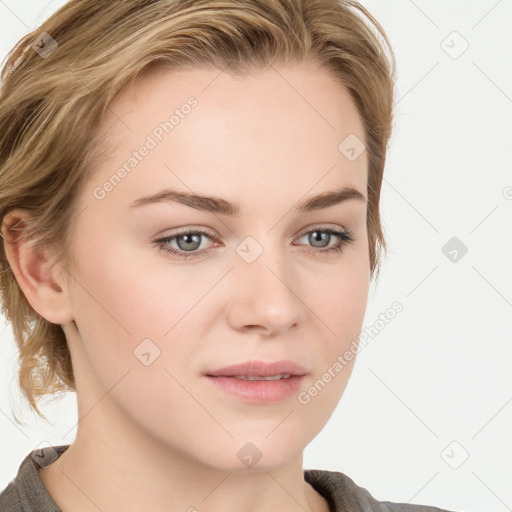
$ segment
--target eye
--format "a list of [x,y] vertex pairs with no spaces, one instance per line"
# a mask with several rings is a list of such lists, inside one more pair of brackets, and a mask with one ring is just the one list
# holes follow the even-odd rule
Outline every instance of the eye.
[[[201,245],[201,237],[205,237],[212,241],[216,239],[210,232],[199,230],[184,230],[184,231],[153,241],[158,248],[183,259],[194,258],[200,256],[210,250],[208,249],[198,250]],[[353,242],[354,238],[352,232],[346,229],[340,230],[329,228],[316,228],[299,236],[299,239],[307,237],[308,242],[312,243],[314,248],[312,253],[330,253],[332,252],[341,253],[343,247]],[[334,236],[337,240],[336,245],[329,248],[323,248],[328,245]],[[171,245],[174,242],[176,246]]]
[[[185,230],[174,235],[156,240],[155,242],[160,249],[165,250],[168,254],[172,254],[178,256],[183,259],[191,258],[198,256],[207,250],[200,251],[202,253],[192,253],[189,251],[196,251],[201,245],[201,237],[206,237],[212,241],[213,237],[209,232],[199,230],[195,231],[189,230]],[[171,242],[176,242],[178,248],[176,249],[170,246]]]
[[[313,244],[314,249],[313,253],[330,253],[333,251],[337,253],[341,253],[344,246],[354,242],[354,238],[352,232],[346,229],[340,230],[329,228],[321,229],[323,228],[317,228],[311,230],[300,236],[299,238],[307,237],[307,240]],[[335,246],[324,250],[325,245],[329,246],[329,241],[334,237],[338,238]],[[318,247],[323,247],[319,249]]]

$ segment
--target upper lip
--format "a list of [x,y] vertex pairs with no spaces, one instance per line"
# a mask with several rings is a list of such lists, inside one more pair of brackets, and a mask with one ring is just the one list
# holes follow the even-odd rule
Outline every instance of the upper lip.
[[268,363],[261,361],[249,361],[239,364],[232,365],[206,373],[207,376],[261,376],[266,377],[279,374],[304,375],[308,372],[304,367],[290,360],[283,360]]

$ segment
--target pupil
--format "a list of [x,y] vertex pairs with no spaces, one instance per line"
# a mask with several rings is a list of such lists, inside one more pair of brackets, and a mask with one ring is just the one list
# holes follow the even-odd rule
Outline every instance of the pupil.
[[315,243],[318,241],[321,241],[323,238],[325,242],[326,237],[330,236],[330,234],[322,232],[313,232],[312,235],[313,238]]
[[[180,235],[182,236],[176,240],[178,240],[178,246],[182,245],[179,242],[180,238],[186,240],[185,243],[185,247],[180,247],[180,249],[196,249],[200,244],[198,246],[198,243],[200,235],[196,234],[188,234],[184,235]],[[190,247],[189,243],[190,244],[194,245],[196,243],[197,247]]]

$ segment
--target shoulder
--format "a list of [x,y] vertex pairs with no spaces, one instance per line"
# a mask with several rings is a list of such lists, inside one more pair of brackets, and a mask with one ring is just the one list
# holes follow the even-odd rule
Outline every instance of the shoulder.
[[25,458],[20,465],[16,476],[0,494],[0,512],[60,512],[58,507],[49,494],[42,481],[39,474],[38,468],[46,466],[52,462],[70,446],[68,445],[60,445],[56,446],[50,446],[32,451]]
[[305,480],[311,484],[317,492],[323,495],[328,502],[334,512],[349,510],[356,512],[455,512],[431,506],[402,503],[397,503],[386,501],[378,501],[371,495],[369,491],[359,486],[348,476],[340,472],[314,469],[304,470]]
[[0,511],[5,512],[23,512],[19,497],[17,492],[14,481],[11,481],[4,490],[0,492]]

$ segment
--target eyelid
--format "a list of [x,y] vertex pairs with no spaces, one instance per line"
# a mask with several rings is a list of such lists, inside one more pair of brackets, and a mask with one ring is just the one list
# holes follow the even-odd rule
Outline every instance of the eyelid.
[[336,225],[325,223],[314,223],[300,231],[298,237],[303,236],[303,235],[308,233],[313,230],[328,230],[330,229],[335,230],[339,230],[349,232],[348,228],[344,227],[345,226]]
[[[208,228],[191,225],[189,225],[182,228],[178,228],[170,234],[158,237],[158,239],[165,239],[170,238],[184,234],[195,233],[201,233],[206,234],[213,240],[218,241],[218,237],[215,232]],[[314,230],[329,230],[329,229],[346,232],[348,234],[353,234],[353,231],[343,226],[324,223],[316,224],[314,223],[302,229],[294,238],[298,238]]]
[[168,235],[165,235],[159,238],[168,238],[184,234],[193,233],[204,233],[208,234],[211,238],[216,239],[217,237],[213,231],[208,228],[191,226],[187,226],[182,228],[177,228],[177,231],[174,231]]
[[[205,236],[213,242],[218,241],[216,236],[207,228],[194,228],[191,226],[187,226],[178,231],[164,237],[156,239],[153,243],[160,249],[182,260],[200,258],[208,254],[212,249],[212,247],[198,251],[184,251],[180,249],[176,250],[169,247],[169,243],[182,235],[191,234],[197,234],[201,236]],[[300,234],[296,235],[295,239],[300,238],[316,231],[325,232],[338,239],[338,244],[329,248],[311,248],[307,251],[315,255],[325,255],[335,253],[341,254],[348,245],[352,244],[357,240],[352,230],[342,227],[337,226],[335,227],[323,225],[313,225],[303,229]]]

